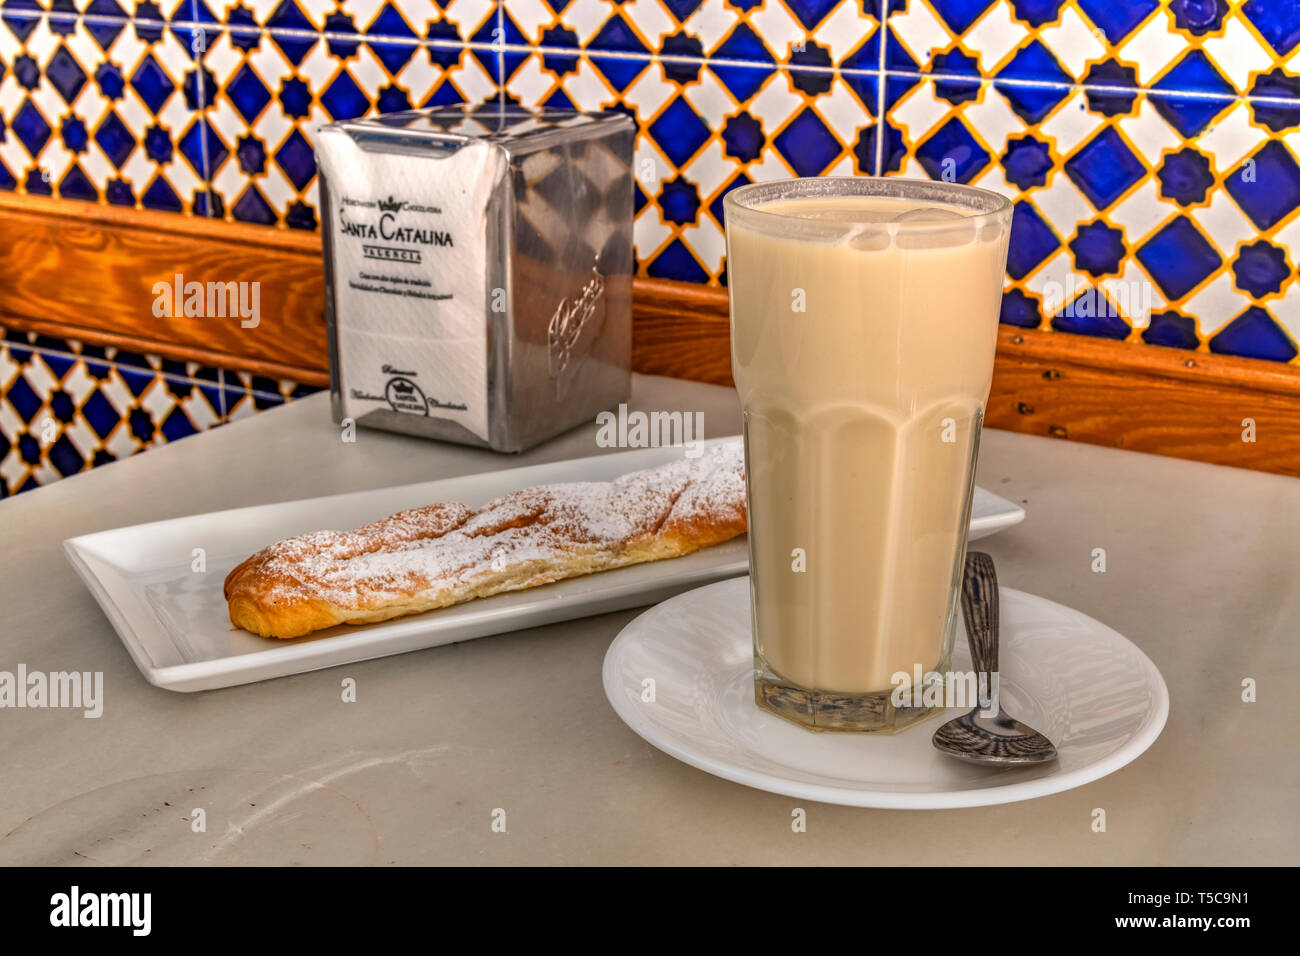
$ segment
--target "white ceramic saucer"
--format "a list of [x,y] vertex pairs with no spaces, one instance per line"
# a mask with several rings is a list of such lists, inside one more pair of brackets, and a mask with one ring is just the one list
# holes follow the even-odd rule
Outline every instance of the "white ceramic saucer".
[[[757,707],[754,700],[748,577],[740,577],[692,590],[657,605],[628,624],[611,645],[603,662],[603,687],[615,711],[639,735],[658,748],[699,769],[751,787],[821,802],[880,808],[951,808],[1014,802],[1074,788],[1109,774],[1138,757],[1160,734],[1168,713],[1168,689],[1154,664],[1125,637],[1077,611],[1019,591],[1001,588],[1001,696],[1006,709],[1052,739],[1060,760],[1044,766],[994,770],[961,763],[935,751],[930,738],[942,721],[963,711],[953,708],[892,735],[812,733]],[[965,632],[959,625],[953,667],[970,670]],[[645,679],[654,680],[654,703],[642,702]]]

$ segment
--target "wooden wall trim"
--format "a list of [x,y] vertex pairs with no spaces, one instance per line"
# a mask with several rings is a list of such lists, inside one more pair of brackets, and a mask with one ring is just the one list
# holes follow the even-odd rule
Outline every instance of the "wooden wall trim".
[[[328,381],[319,237],[312,233],[13,194],[0,194],[0,325],[319,385]],[[1037,330],[1002,327],[987,420],[993,427],[1300,476],[1300,367]],[[639,371],[723,384],[731,384],[726,290],[652,279],[636,280],[633,367]],[[188,281],[259,282],[261,321],[256,328],[241,328],[238,319],[157,317],[153,311],[155,282],[172,282],[177,273]],[[1254,421],[1256,441],[1242,441],[1245,419]]]
[[[319,385],[328,382],[319,240],[315,234],[249,226],[194,217],[11,194],[0,196],[0,323],[51,335],[145,351]],[[172,282],[178,273],[188,281],[259,281],[261,322],[257,328],[242,328],[238,319],[172,318],[154,316],[154,283]]]

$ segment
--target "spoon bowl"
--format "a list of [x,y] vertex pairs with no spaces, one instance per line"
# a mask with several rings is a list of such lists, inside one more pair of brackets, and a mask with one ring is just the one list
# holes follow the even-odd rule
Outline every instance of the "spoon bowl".
[[951,720],[937,730],[933,739],[934,746],[948,755],[968,762],[988,765],[1015,766],[1040,763],[1057,758],[1057,751],[1049,739],[1029,726],[1011,717],[1000,709],[995,717],[983,717],[978,708],[965,715]]

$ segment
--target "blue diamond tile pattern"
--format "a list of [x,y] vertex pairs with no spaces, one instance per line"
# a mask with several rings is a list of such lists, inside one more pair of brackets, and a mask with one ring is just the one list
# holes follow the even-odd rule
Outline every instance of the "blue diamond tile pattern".
[[1069,177],[1098,210],[1104,210],[1147,174],[1146,168],[1124,141],[1114,126],[1107,126],[1072,155],[1064,164],[1064,170]]
[[71,4],[44,13],[36,4],[16,8],[7,3],[0,19],[0,188],[60,198],[188,213],[210,174],[202,156],[178,148],[200,116],[201,103],[191,94],[198,82],[189,32],[162,26],[164,16],[191,8],[187,5],[173,3],[149,22],[131,22],[119,6],[92,3],[81,17]]
[[959,117],[952,117],[917,149],[917,157],[931,178],[964,183],[968,183],[990,163],[990,157]]
[[50,483],[67,476],[197,434],[262,409],[279,406],[316,390],[299,384],[74,341],[0,328],[0,499]]
[[1257,152],[1250,156],[1229,176],[1225,178],[1225,187],[1245,213],[1259,229],[1266,230],[1293,214],[1300,205],[1300,164],[1286,144],[1279,140],[1269,140]]
[[1190,219],[1180,214],[1138,249],[1137,256],[1168,299],[1180,299],[1211,275],[1223,262],[1222,257]]
[[[459,0],[455,8],[461,19],[449,20],[437,3],[343,4],[344,13],[329,15],[329,24],[313,19],[316,7],[299,11],[308,35],[276,33],[276,24],[260,19],[272,32],[230,27],[211,36],[201,57],[206,83],[205,135],[200,139],[210,165],[209,208],[211,215],[238,221],[310,230],[318,228],[314,136],[322,122],[437,105],[475,104],[502,95],[496,76],[500,52],[491,46],[496,14],[492,3]],[[471,51],[464,44],[482,30],[488,43]]]
[[1300,109],[1300,76],[1284,52],[1283,23],[1291,6],[1279,5],[1272,14],[1248,4],[1126,3],[994,3],[962,30],[952,28],[965,6],[910,0],[904,13],[889,18],[889,29],[923,66],[921,82],[888,110],[885,134],[902,143],[902,157],[880,168],[887,175],[952,179],[936,161],[955,156],[954,142],[989,161],[962,181],[1001,192],[1016,203],[1001,320],[1011,325],[1292,362],[1300,328],[1300,298],[1291,251],[1300,240]]

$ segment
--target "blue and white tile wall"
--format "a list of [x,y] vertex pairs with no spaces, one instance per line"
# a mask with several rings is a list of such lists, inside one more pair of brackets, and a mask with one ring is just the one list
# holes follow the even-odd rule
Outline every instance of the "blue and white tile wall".
[[260,377],[26,332],[0,328],[0,499],[68,476],[284,403],[311,391],[291,382]]
[[[638,120],[637,258],[643,275],[717,284],[726,282],[720,198],[735,185],[766,178],[828,174],[944,177],[1003,191],[1017,202],[1002,319],[1008,324],[1295,363],[1300,335],[1300,293],[1293,242],[1300,238],[1300,2],[1292,0],[300,0],[0,0],[0,188],[299,229],[317,228],[313,139],[320,123],[374,112],[491,100],[624,110]],[[304,390],[227,371],[196,369],[12,333],[0,346],[0,494],[10,493],[183,433],[204,428]],[[58,423],[51,443],[28,442],[52,416]],[[104,403],[120,422],[105,435]]]

